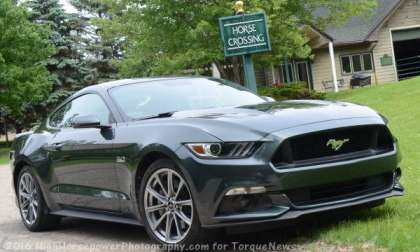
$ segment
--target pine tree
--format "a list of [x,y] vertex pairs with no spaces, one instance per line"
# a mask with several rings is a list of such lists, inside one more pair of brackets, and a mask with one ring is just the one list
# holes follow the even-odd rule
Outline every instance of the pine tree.
[[83,37],[84,30],[87,26],[86,19],[81,18],[76,14],[67,14],[57,0],[30,0],[24,3],[31,12],[31,20],[36,23],[48,25],[52,31],[50,37],[50,43],[56,47],[56,53],[44,63],[49,71],[53,82],[53,91],[45,102],[35,105],[35,110],[45,114],[45,110],[48,111],[75,91],[92,84],[96,83],[97,74],[95,70],[90,68],[86,61],[86,49],[87,39]]
[[114,79],[117,77],[118,70],[112,62],[122,58],[121,42],[114,39],[106,40],[101,36],[101,30],[93,23],[97,20],[111,20],[111,15],[109,14],[110,4],[105,2],[102,0],[70,0],[71,4],[80,12],[82,16],[90,21],[90,25],[85,29],[85,33],[89,39],[89,42],[86,48],[87,51],[90,56],[88,60],[89,66],[97,70],[98,77],[98,81],[102,82]]
[[86,12],[83,14],[89,14],[99,18],[110,18],[109,12],[110,8],[109,4],[102,0],[71,0],[71,4],[77,9],[82,12]]

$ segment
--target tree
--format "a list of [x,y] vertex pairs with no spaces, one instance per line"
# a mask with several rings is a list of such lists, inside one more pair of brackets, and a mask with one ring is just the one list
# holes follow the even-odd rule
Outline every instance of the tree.
[[77,14],[67,14],[57,0],[29,0],[24,4],[31,12],[31,20],[35,23],[50,26],[51,32],[49,39],[51,44],[57,48],[56,53],[47,60],[43,62],[50,73],[53,84],[53,89],[48,98],[43,103],[32,104],[31,111],[36,111],[35,116],[38,114],[44,115],[67,97],[77,90],[97,82],[97,72],[86,63],[86,45],[88,42],[87,38],[83,37],[84,31],[87,25],[86,19],[82,18]]
[[[104,40],[101,35],[98,27],[89,22],[89,26],[87,26],[84,33],[89,40],[89,42],[85,48],[89,55],[87,59],[87,64],[92,68],[96,69],[98,76],[98,81],[102,82],[114,79],[117,77],[117,69],[113,62],[113,61],[122,57],[122,53],[120,45],[121,43],[117,40]],[[109,13],[110,7],[108,4],[100,0],[71,0],[71,4],[80,12],[82,16],[90,21],[93,19],[101,19],[110,20],[111,16]]]
[[24,8],[16,6],[13,0],[1,0],[0,5],[0,107],[3,115],[7,115],[7,119],[6,123],[12,121],[14,122],[22,120],[26,115],[24,112],[26,106],[31,103],[35,103],[44,99],[50,90],[51,84],[48,78],[48,70],[40,62],[46,60],[49,55],[53,52],[54,48],[49,44],[48,37],[49,32],[47,28],[43,26],[31,23],[27,12]]
[[26,5],[32,10],[32,19],[34,22],[47,24],[51,27],[52,33],[50,37],[51,43],[57,47],[57,53],[51,57],[47,64],[49,70],[52,74],[55,80],[54,85],[54,90],[59,89],[69,91],[74,91],[95,82],[95,74],[92,69],[88,68],[85,61],[85,55],[86,51],[85,47],[88,40],[82,36],[87,25],[87,20],[76,14],[67,14],[57,0],[29,0]]
[[84,12],[85,16],[86,14],[101,18],[110,18],[109,11],[111,6],[102,0],[72,0],[69,2],[79,11]]
[[[103,29],[105,37],[123,38],[126,57],[120,64],[120,68],[122,76],[142,76],[180,73],[185,69],[200,69],[212,62],[217,65],[224,78],[229,77],[224,67],[233,64],[237,71],[240,63],[233,59],[225,59],[219,33],[218,18],[234,14],[233,7],[234,1],[217,0],[209,1],[200,1],[182,0],[178,1],[156,0],[122,0],[118,1],[104,0],[108,2],[111,7],[112,20],[98,22],[99,26]],[[321,27],[326,24],[342,22],[351,16],[362,14],[372,9],[376,5],[376,0],[262,0],[248,0],[246,4],[247,12],[262,10],[267,13],[273,51],[256,57],[258,61],[264,62],[275,61],[279,62],[285,57],[293,57],[304,58],[310,56],[311,49],[306,45],[307,41],[300,28],[304,24],[313,24]],[[313,14],[323,8],[325,15],[319,16]]]

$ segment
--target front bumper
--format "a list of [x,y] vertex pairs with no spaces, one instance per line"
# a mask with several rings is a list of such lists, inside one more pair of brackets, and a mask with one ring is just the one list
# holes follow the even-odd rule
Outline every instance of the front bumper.
[[[403,195],[404,190],[399,181],[401,174],[399,167],[400,157],[396,146],[393,152],[380,155],[328,164],[290,169],[278,169],[267,163],[266,150],[262,150],[252,158],[241,160],[204,160],[193,157],[186,148],[180,148],[177,153],[183,162],[179,165],[186,170],[185,174],[191,185],[191,189],[196,205],[200,221],[202,226],[208,228],[230,227],[244,225],[285,221],[295,219],[308,214],[362,205],[383,200],[390,197]],[[312,204],[305,204],[301,205],[295,204],[289,199],[287,192],[307,187],[314,187],[362,179],[377,176],[387,173],[392,181],[384,188],[338,199]],[[220,214],[220,207],[229,190],[240,187],[262,187],[267,189],[267,195],[276,197],[271,206],[249,211],[225,214]]]
[[306,215],[347,208],[358,206],[366,205],[369,203],[377,202],[391,197],[402,196],[404,195],[404,191],[398,188],[390,191],[355,200],[353,199],[340,203],[332,202],[332,204],[304,209],[298,209],[291,207],[278,207],[265,212],[248,214],[247,218],[242,218],[245,216],[228,216],[220,218],[221,222],[215,224],[201,225],[206,228],[215,228],[239,226],[270,223],[293,220]]

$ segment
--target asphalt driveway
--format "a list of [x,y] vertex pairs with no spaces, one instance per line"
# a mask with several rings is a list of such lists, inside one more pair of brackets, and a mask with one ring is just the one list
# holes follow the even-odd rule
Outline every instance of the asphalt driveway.
[[0,207],[0,251],[69,251],[73,252],[82,251],[98,251],[105,252],[110,251],[114,252],[119,251],[156,251],[158,250],[148,237],[144,229],[140,227],[131,226],[68,218],[63,219],[60,226],[56,230],[47,232],[37,233],[32,233],[26,230],[20,220],[20,216],[14,202],[14,198],[12,189],[10,185],[11,174],[9,168],[4,166],[0,166],[0,196],[1,200]]
[[[13,192],[10,184],[11,178],[10,169],[3,165],[0,170],[0,251],[14,251],[77,252],[81,251],[100,252],[160,251],[162,250],[149,239],[145,230],[141,227],[94,221],[70,218],[64,218],[58,228],[52,231],[37,233],[32,233],[26,230],[20,220],[20,216],[14,202]],[[319,229],[316,222],[311,224],[306,223],[295,228],[280,229],[243,235],[235,235],[225,236],[225,240],[210,247],[196,247],[206,251],[311,251],[355,251],[366,246],[367,251],[377,251],[371,244],[358,245],[354,247],[350,246],[331,246],[313,239]],[[308,235],[313,238],[307,240]],[[299,245],[292,242],[298,241]]]

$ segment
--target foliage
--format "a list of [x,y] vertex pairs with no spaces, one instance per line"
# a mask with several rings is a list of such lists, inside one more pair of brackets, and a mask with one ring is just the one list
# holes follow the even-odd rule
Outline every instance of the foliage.
[[89,20],[89,25],[85,28],[85,33],[89,40],[86,46],[86,51],[91,56],[86,59],[88,65],[92,68],[96,69],[98,80],[99,83],[111,80],[116,79],[117,69],[113,62],[114,60],[122,57],[122,51],[120,47],[120,42],[117,40],[105,40],[101,37],[99,28],[91,23],[91,18],[110,20],[111,18],[109,12],[110,6],[102,0],[70,0],[71,4],[73,4],[85,19]]
[[325,99],[325,93],[322,93],[307,89],[307,83],[292,83],[285,85],[277,85],[266,87],[260,87],[258,90],[260,95],[264,96],[268,96],[273,98],[277,100],[296,99],[316,99],[321,100]]
[[93,70],[88,68],[84,60],[84,52],[85,54],[84,44],[87,41],[81,36],[86,26],[85,20],[79,17],[75,14],[67,14],[57,0],[30,0],[25,3],[31,11],[31,19],[35,22],[49,25],[52,31],[50,38],[50,42],[56,46],[57,50],[56,54],[52,56],[49,60],[45,62],[52,76],[54,83],[54,91],[61,90],[76,90],[87,85],[92,84],[95,80],[95,74]]
[[[220,41],[218,27],[218,17],[233,15],[233,1],[193,1],[185,0],[177,1],[155,0],[69,0],[82,14],[67,14],[57,0],[22,0],[20,7],[16,7],[16,0],[1,1],[2,8],[12,8],[16,13],[12,15],[16,20],[28,18],[22,6],[30,11],[30,19],[34,24],[23,21],[15,24],[2,16],[5,20],[0,26],[5,26],[5,34],[19,39],[4,42],[0,52],[0,91],[3,96],[1,110],[10,113],[16,127],[27,126],[43,117],[53,108],[76,90],[92,84],[116,78],[117,70],[114,63],[117,62],[122,77],[180,74],[184,74],[186,69],[202,74],[207,71],[210,63],[216,63],[224,78],[240,81],[240,59],[236,57],[225,59]],[[285,57],[306,57],[311,53],[299,27],[303,24],[322,24],[344,21],[348,16],[363,13],[373,7],[375,0],[358,0],[354,1],[338,0],[308,0],[302,1],[270,0],[250,0],[245,4],[249,12],[263,10],[268,14],[273,48],[272,53],[256,56],[257,61],[264,63],[271,62],[278,62]],[[321,6],[323,11],[323,15],[313,15]],[[53,47],[57,48],[51,57],[47,58]],[[49,79],[45,71],[45,67],[50,72]],[[49,32],[49,45],[45,39]],[[28,56],[24,61],[22,55]],[[52,91],[49,87],[52,82]],[[46,94],[50,95],[43,99]]]
[[45,60],[53,52],[53,48],[48,44],[48,29],[40,25],[32,24],[28,18],[28,14],[24,8],[16,6],[13,0],[2,0],[0,3],[0,102],[1,111],[7,112],[9,118],[20,119],[24,117],[23,109],[27,104],[43,100],[50,90],[51,85],[48,79],[48,73],[46,67],[38,62]]
[[70,0],[70,3],[79,11],[84,12],[87,14],[102,18],[108,18],[110,17],[108,12],[109,12],[110,7],[107,3],[102,0]]
[[[228,59],[224,58],[218,25],[218,17],[233,15],[233,1],[218,0],[208,1],[196,1],[184,0],[178,1],[156,0],[122,0],[118,1],[102,0],[110,4],[112,19],[108,20],[99,20],[95,23],[103,29],[105,38],[119,38],[124,40],[124,49],[127,54],[120,67],[122,76],[140,76],[177,74],[186,69],[194,69],[198,71],[212,62],[217,65],[224,78],[228,77],[224,65],[240,65],[236,58]],[[311,24],[322,25],[327,23],[340,22],[351,16],[362,14],[374,7],[376,0],[357,0],[353,1],[341,0],[309,0],[301,1],[273,0],[250,0],[245,3],[248,12],[263,10],[267,13],[273,51],[256,57],[258,61],[267,62],[274,60],[278,62],[285,57],[293,57],[304,58],[310,56],[310,48],[306,45],[307,41],[299,28],[304,24]],[[321,8],[325,11],[322,15],[314,15],[315,11]]]
[[[87,52],[85,48],[88,41],[83,35],[87,26],[86,21],[77,14],[69,14],[65,12],[58,0],[26,0],[23,5],[31,12],[30,18],[33,23],[47,25],[51,31],[48,42],[56,48],[56,52],[49,58],[41,63],[46,66],[50,74],[50,79],[53,85],[48,97],[42,102],[31,102],[25,107],[26,111],[26,116],[23,121],[17,122],[28,127],[32,123],[40,119],[44,116],[59,103],[75,91],[97,82],[97,71],[88,65],[86,59]],[[37,45],[32,48],[38,48]]]

